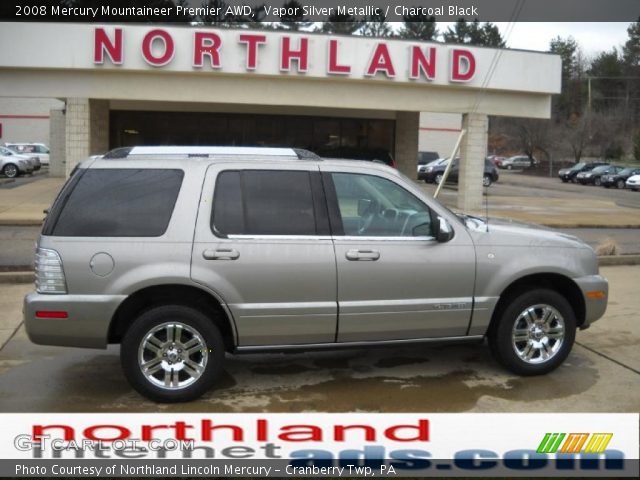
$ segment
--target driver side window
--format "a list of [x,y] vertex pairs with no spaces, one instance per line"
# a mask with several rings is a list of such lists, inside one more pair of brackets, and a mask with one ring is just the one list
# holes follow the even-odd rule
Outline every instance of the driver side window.
[[427,206],[406,190],[393,182],[384,178],[371,175],[344,173],[333,173],[332,178],[335,188],[339,212],[342,220],[344,236],[386,237],[398,237],[433,236],[433,230],[430,211]]

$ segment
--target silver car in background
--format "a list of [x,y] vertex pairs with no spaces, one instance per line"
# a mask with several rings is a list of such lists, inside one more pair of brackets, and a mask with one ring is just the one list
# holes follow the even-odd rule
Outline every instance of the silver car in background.
[[24,299],[24,318],[29,339],[38,344],[99,348],[118,342],[124,375],[138,392],[159,402],[189,401],[207,392],[222,373],[225,354],[366,347],[421,342],[481,342],[486,338],[493,355],[504,367],[520,375],[540,375],[559,367],[570,353],[577,330],[586,328],[606,312],[608,281],[599,274],[595,251],[574,236],[509,225],[488,225],[478,218],[455,214],[424,193],[417,184],[394,169],[378,163],[322,159],[304,151],[288,149],[217,147],[137,147],[121,149],[82,163],[63,188],[50,211],[38,241],[36,259],[36,290]]
[[21,174],[31,174],[35,169],[34,164],[35,164],[34,160],[26,156],[18,154],[6,147],[0,147],[0,171],[6,178],[14,178]]

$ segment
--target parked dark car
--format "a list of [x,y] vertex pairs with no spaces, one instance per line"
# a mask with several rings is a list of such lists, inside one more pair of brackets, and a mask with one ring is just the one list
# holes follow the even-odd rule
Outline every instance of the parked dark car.
[[576,177],[579,173],[592,170],[598,166],[609,165],[605,162],[580,162],[569,168],[560,169],[558,173],[559,178],[561,179],[563,183],[571,182],[576,183]]
[[418,165],[424,165],[428,164],[428,163],[438,159],[441,158],[438,152],[432,151],[422,151],[418,152],[418,159],[417,161]]
[[601,181],[602,186],[606,188],[615,187],[619,189],[624,189],[626,180],[630,177],[634,175],[640,175],[640,168],[626,168],[614,174],[607,174],[602,176]]
[[[430,183],[435,183],[439,184],[442,180],[447,166],[447,162],[442,163],[429,168],[424,173],[425,182]],[[489,186],[500,178],[496,167],[492,161],[485,158],[483,180],[483,186]],[[447,180],[449,182],[454,183],[458,183],[459,167],[459,158],[455,158]]]
[[591,185],[600,186],[602,177],[604,175],[616,174],[624,168],[612,165],[602,165],[595,168],[589,171],[581,172],[576,175],[577,182],[583,185]]

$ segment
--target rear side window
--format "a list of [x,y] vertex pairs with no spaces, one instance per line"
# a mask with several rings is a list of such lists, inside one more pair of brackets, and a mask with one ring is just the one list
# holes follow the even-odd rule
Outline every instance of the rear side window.
[[225,171],[219,174],[216,184],[212,215],[212,230],[218,235],[315,235],[319,233],[316,218],[316,210],[317,200],[314,204],[313,182],[310,173],[305,171],[293,171],[250,170],[246,171]]
[[155,237],[163,235],[167,228],[176,202],[184,174],[182,170],[154,169],[90,169],[76,174],[75,184],[58,198],[52,210],[53,218],[48,218],[43,231],[44,235],[83,237]]

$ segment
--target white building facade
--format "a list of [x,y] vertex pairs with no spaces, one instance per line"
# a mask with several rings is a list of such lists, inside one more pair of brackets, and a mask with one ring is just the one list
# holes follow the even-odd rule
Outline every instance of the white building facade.
[[[552,94],[560,93],[560,57],[542,53],[410,41],[301,33],[144,25],[49,24],[9,23],[0,25],[0,39],[21,38],[9,49],[0,49],[0,95],[7,97],[60,99],[64,107],[50,111],[52,172],[65,176],[82,159],[124,145],[208,144],[289,146],[309,149],[326,156],[358,156],[363,152],[388,152],[400,170],[414,177],[418,150],[438,151],[444,157],[462,128],[467,132],[462,142],[458,207],[469,210],[481,204],[481,179],[487,144],[488,115],[549,118]],[[434,112],[431,121],[419,112]]]

